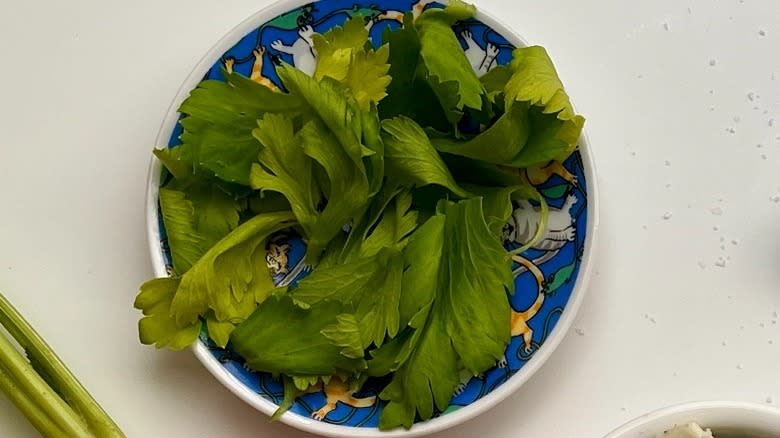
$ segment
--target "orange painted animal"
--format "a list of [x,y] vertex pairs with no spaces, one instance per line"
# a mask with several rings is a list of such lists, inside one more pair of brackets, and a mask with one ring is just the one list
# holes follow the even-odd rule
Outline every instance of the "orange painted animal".
[[545,296],[543,289],[544,276],[540,269],[531,261],[519,255],[513,255],[512,259],[526,268],[535,278],[537,285],[537,297],[534,303],[527,309],[519,313],[512,308],[511,323],[511,337],[522,336],[524,344],[524,348],[525,352],[530,354],[532,351],[533,331],[528,324],[531,319],[538,313],[544,302]]
[[426,6],[434,2],[434,0],[419,0],[418,2],[414,4],[412,10],[413,16],[415,20],[420,16],[425,9]]
[[526,176],[529,182],[534,185],[540,185],[544,183],[553,175],[557,175],[561,177],[566,181],[574,185],[577,185],[577,178],[566,169],[560,161],[552,161],[544,166],[538,166],[526,169]]
[[[336,377],[332,377],[328,383],[323,388],[326,398],[326,404],[316,411],[311,414],[313,418],[320,421],[324,420],[329,413],[334,410],[339,402],[355,408],[359,408],[370,407],[374,405],[376,401],[376,396],[372,396],[363,398],[354,398],[354,392],[347,383]],[[319,384],[312,388],[316,391],[323,385]]]
[[[262,74],[262,69],[263,69],[265,49],[263,46],[254,50],[253,53],[255,59],[252,68],[250,76],[251,80],[272,90],[277,90],[278,88],[273,82]],[[224,62],[226,71],[231,75],[234,71],[235,59],[231,58],[227,58]]]
[[[393,20],[403,24],[404,13],[396,10],[389,10],[381,13],[382,14],[377,15],[374,21],[369,22],[366,27],[369,29],[373,26],[374,22],[377,22],[385,20]],[[420,0],[412,6],[412,12],[413,20],[416,20],[422,13],[427,5],[433,3],[433,0]]]
[[264,55],[267,50],[263,47],[259,47],[252,52],[255,58],[251,72],[250,79],[272,90],[277,90],[278,88],[271,80],[262,75],[262,71],[264,62]]
[[288,254],[291,247],[287,244],[278,245],[275,243],[270,243],[266,256],[267,265],[272,276],[289,274],[288,263]]

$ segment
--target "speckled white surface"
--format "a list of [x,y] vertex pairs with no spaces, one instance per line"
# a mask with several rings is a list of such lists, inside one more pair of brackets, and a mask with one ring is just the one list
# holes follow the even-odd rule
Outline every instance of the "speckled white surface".
[[[602,238],[594,280],[575,327],[543,369],[520,391],[492,411],[439,437],[504,437],[599,438],[628,419],[666,405],[698,399],[730,399],[763,403],[780,398],[780,321],[780,175],[780,3],[774,0],[537,1],[485,0],[477,4],[498,16],[532,42],[548,47],[579,110],[589,118],[587,127],[600,173]],[[299,438],[308,435],[274,424],[232,396],[188,353],[157,352],[137,344],[135,326],[138,316],[131,306],[138,284],[151,274],[144,237],[143,194],[149,150],[172,96],[201,55],[225,32],[269,1],[234,0],[227,7],[203,0],[115,2],[76,0],[2,3],[0,17],[0,97],[0,288],[30,319],[130,436],[273,437]],[[34,432],[5,400],[0,398],[0,437],[33,437]]]

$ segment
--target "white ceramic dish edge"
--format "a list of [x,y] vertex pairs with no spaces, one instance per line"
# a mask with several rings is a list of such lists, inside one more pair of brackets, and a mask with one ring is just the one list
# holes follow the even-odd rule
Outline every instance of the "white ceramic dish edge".
[[606,435],[604,438],[654,438],[659,434],[675,426],[692,422],[698,423],[704,427],[712,428],[717,438],[718,428],[754,429],[754,433],[762,433],[769,437],[780,437],[780,409],[764,405],[743,402],[721,401],[701,401],[689,403],[680,404],[650,412],[629,422]]
[[[520,388],[545,362],[567,334],[583,301],[590,279],[595,256],[599,221],[597,179],[594,164],[587,135],[583,132],[580,142],[580,151],[583,161],[588,197],[588,212],[584,254],[575,286],[563,313],[549,338],[528,362],[506,382],[484,397],[457,411],[415,425],[409,430],[380,431],[370,428],[360,428],[332,425],[289,412],[280,417],[280,421],[303,431],[331,437],[384,437],[417,437],[448,429],[469,420],[490,409]],[[217,59],[248,33],[263,23],[292,9],[308,4],[312,0],[292,0],[275,3],[257,12],[232,29],[213,46],[201,59],[179,89],[168,110],[155,141],[157,146],[167,145],[178,119],[178,107],[199,82]],[[158,189],[162,164],[153,156],[150,162],[147,180],[146,207],[147,237],[154,274],[157,278],[167,276],[162,253],[158,216]],[[215,378],[242,400],[270,417],[276,409],[277,405],[253,392],[221,366],[202,342],[196,342],[192,347],[196,356]],[[515,46],[528,46],[527,42],[496,18],[479,10],[476,18],[497,31]]]

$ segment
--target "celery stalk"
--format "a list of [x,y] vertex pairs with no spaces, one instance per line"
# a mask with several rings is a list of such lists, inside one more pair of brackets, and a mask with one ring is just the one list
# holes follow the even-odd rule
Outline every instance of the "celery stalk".
[[0,362],[7,374],[30,399],[38,404],[43,411],[48,413],[52,420],[56,424],[66,432],[67,436],[80,437],[89,437],[86,425],[51,388],[38,374],[32,366],[4,336],[0,336]]
[[14,380],[4,369],[0,368],[0,391],[7,394],[12,403],[21,411],[32,425],[44,436],[64,436],[65,434],[37,404],[26,394],[22,388],[18,386]]
[[[48,345],[1,293],[0,295],[0,323],[25,350],[30,360],[26,361],[8,340],[0,335],[0,365],[9,373],[5,375],[13,381],[0,384],[0,388],[19,406],[18,400],[25,408],[19,408],[36,427],[43,413],[69,436],[104,437],[125,437],[120,429],[80,383]],[[21,388],[25,391],[27,399],[23,399],[21,395],[13,392]],[[46,436],[62,436],[62,434],[48,434],[41,431]],[[36,405],[39,411],[33,410],[32,405]]]

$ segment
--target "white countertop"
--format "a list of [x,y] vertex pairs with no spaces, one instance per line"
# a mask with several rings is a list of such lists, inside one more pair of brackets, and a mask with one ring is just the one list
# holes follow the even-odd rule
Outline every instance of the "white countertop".
[[[780,311],[780,203],[769,200],[780,193],[780,4],[775,0],[532,1],[485,0],[477,4],[520,31],[530,42],[546,45],[587,124],[600,177],[601,238],[595,275],[574,328],[540,372],[521,390],[487,414],[436,437],[504,437],[599,438],[628,419],[665,405],[700,399],[727,399],[780,404],[780,327],[775,311]],[[136,325],[139,315],[131,306],[139,284],[152,274],[147,253],[143,208],[146,168],[157,129],[177,88],[205,51],[234,25],[271,1],[234,0],[221,7],[213,0],[138,1],[7,1],[0,8],[0,188],[0,288],[37,328],[130,437],[303,437],[307,435],[268,420],[225,390],[189,353],[160,352],[137,343]],[[36,435],[10,403],[0,396],[0,437],[31,437]]]

